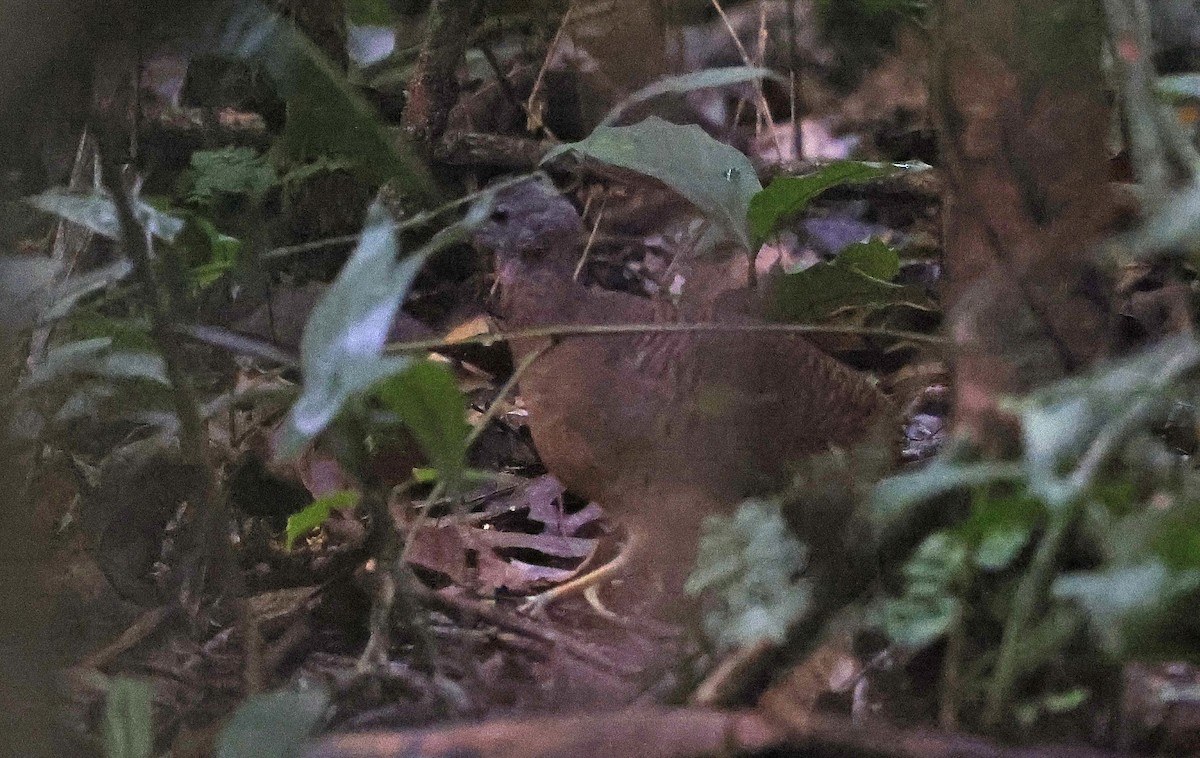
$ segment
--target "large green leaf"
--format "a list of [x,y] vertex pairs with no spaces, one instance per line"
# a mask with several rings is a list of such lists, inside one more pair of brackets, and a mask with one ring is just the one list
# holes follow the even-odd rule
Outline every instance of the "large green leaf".
[[874,519],[883,526],[901,520],[919,504],[956,490],[976,487],[999,482],[1018,481],[1025,475],[1018,463],[992,462],[968,463],[954,460],[952,452],[942,454],[924,467],[910,473],[902,474],[885,479],[877,485],[872,495],[871,512]]
[[279,95],[288,102],[288,117],[284,141],[290,154],[298,159],[326,156],[340,156],[349,159],[359,174],[373,181],[395,180],[401,190],[429,202],[437,198],[438,192],[427,165],[403,137],[386,129],[372,106],[363,99],[315,45],[292,24],[259,3],[248,3],[233,15],[222,36],[220,46],[221,52],[261,63],[275,84]]
[[471,429],[466,420],[466,403],[453,375],[444,365],[425,360],[387,380],[379,389],[380,396],[386,405],[396,413],[415,438],[443,481],[454,482],[461,476],[465,464],[466,444]]
[[292,758],[299,756],[304,742],[325,717],[329,704],[329,694],[323,689],[285,690],[251,696],[239,707],[217,738],[216,758]]
[[241,146],[231,146],[217,149],[196,151],[191,155],[190,170],[185,179],[186,188],[185,195],[187,201],[203,206],[211,206],[223,198],[244,195],[256,201],[279,182],[278,178],[271,164],[253,148]]
[[41,316],[42,322],[51,322],[70,315],[80,301],[121,281],[131,273],[133,268],[132,263],[127,259],[122,258],[102,267],[78,276],[71,277],[54,288],[51,304]]
[[616,122],[625,111],[634,105],[667,94],[678,94],[703,89],[722,87],[740,83],[768,78],[778,81],[786,81],[783,77],[765,68],[745,66],[714,68],[663,78],[637,91],[611,109],[598,125],[606,128]]
[[1076,601],[1088,616],[1091,630],[1103,650],[1116,657],[1145,656],[1160,660],[1182,658],[1196,660],[1200,631],[1195,622],[1195,607],[1200,588],[1200,571],[1171,572],[1160,560],[1148,558],[1138,564],[1070,574],[1059,577],[1052,588],[1056,597]]
[[634,125],[622,127],[598,127],[584,140],[559,146],[548,154],[543,163],[570,153],[650,176],[662,182],[700,209],[720,231],[724,238],[749,250],[751,241],[747,218],[751,198],[762,189],[753,166],[743,153],[712,138],[696,125],[679,126],[653,116]]
[[899,269],[899,255],[878,239],[867,243],[857,243],[849,246],[833,260],[819,263],[800,271],[779,276],[772,280],[768,314],[774,320],[807,323],[819,322],[846,307],[879,307],[895,304],[906,304],[921,308],[932,308],[928,298],[914,288],[891,283]]
[[154,733],[152,715],[152,702],[153,692],[150,686],[144,682],[125,678],[116,678],[110,685],[105,705],[104,736],[106,758],[149,758],[153,753]]
[[339,490],[323,495],[301,510],[290,515],[287,520],[285,534],[285,548],[291,550],[295,540],[322,525],[334,511],[355,507],[360,499],[360,494],[352,490]]
[[423,254],[411,255],[397,262],[398,247],[392,218],[379,202],[370,207],[358,245],[338,276],[312,311],[301,341],[301,364],[304,386],[303,393],[293,406],[287,420],[280,454],[285,457],[295,454],[331,422],[349,399],[409,365],[408,358],[382,358],[381,353],[396,312],[425,258]]
[[1173,192],[1160,202],[1146,203],[1150,212],[1143,222],[1130,232],[1116,236],[1111,243],[1112,247],[1124,255],[1127,251],[1135,257],[1144,258],[1159,255],[1178,255],[1189,250],[1193,266],[1200,260],[1200,215],[1200,181],[1193,181]]
[[1188,336],[1178,336],[1166,340],[1141,353],[1098,369],[1090,375],[1066,380],[1041,390],[1011,405],[1020,413],[1026,470],[1032,492],[1051,505],[1062,505],[1081,495],[1083,489],[1093,483],[1077,476],[1074,463],[1098,442],[1111,442],[1114,453],[1117,443],[1127,438],[1132,430],[1146,427],[1166,412],[1175,396],[1174,383],[1200,367],[1200,343]]
[[704,618],[705,631],[721,648],[748,647],[765,640],[781,642],[790,628],[811,611],[811,580],[796,578],[807,560],[808,548],[790,532],[777,501],[746,500],[733,516],[711,516],[706,518],[695,569],[684,587],[689,594],[705,593],[708,601]]
[[23,380],[22,387],[29,389],[62,379],[85,376],[114,381],[125,380],[143,380],[165,385],[168,383],[164,361],[156,352],[128,350],[114,348],[111,338],[101,337],[68,343],[54,347],[48,353],[46,359],[36,366]]
[[[28,201],[37,208],[110,239],[118,239],[121,231],[114,202],[108,195],[99,193],[83,194],[74,193],[60,188],[54,188],[32,197]],[[139,225],[161,240],[172,243],[185,225],[183,220],[158,210],[147,203],[134,199],[134,214]]]
[[397,261],[398,247],[393,219],[378,201],[371,206],[356,249],[309,317],[301,342],[301,368],[304,384],[303,392],[293,406],[286,421],[279,455],[286,457],[296,454],[337,416],[347,401],[413,364],[409,357],[385,357],[382,352],[395,315],[426,257],[447,246],[464,240],[486,209],[474,207],[467,218],[444,229],[420,250]]
[[777,176],[767,188],[758,193],[751,199],[748,212],[750,235],[755,246],[760,245],[779,229],[781,224],[801,211],[814,199],[828,189],[843,185],[867,182],[905,171],[927,170],[929,166],[921,162],[901,163],[875,163],[845,160],[831,162],[812,173],[801,176]]

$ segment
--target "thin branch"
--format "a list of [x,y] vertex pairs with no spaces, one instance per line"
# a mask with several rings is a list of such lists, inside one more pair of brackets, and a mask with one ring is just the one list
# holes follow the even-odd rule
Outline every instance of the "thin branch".
[[[765,118],[770,134],[778,155],[782,161],[783,153],[782,146],[763,90],[761,80],[754,80],[753,86],[761,117]],[[721,6],[719,0],[711,0],[712,5],[719,15],[731,37],[745,66],[754,68],[754,63],[725,12]]]
[[949,345],[948,340],[942,337],[921,333],[881,328],[831,325],[787,324],[670,323],[660,324],[556,325],[483,335],[450,341],[437,339],[390,343],[383,352],[390,355],[421,351],[431,351],[471,344],[488,346],[495,343],[524,339],[538,339],[583,336],[660,333],[722,333],[735,334],[758,333],[803,334],[842,334],[887,337],[940,346]]
[[[484,189],[467,194],[429,210],[416,213],[408,219],[391,224],[391,229],[398,233],[426,225],[441,215],[487,195],[528,180],[537,173],[523,174],[495,183]],[[267,251],[260,256],[264,259],[283,258],[336,246],[357,243],[362,233],[351,233],[293,245],[277,247]]]

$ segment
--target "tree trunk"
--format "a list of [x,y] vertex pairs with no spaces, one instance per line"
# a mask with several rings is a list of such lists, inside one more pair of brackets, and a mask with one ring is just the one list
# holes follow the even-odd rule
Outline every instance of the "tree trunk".
[[1107,184],[1107,107],[1101,70],[1102,16],[1094,0],[998,0],[986,3],[944,0],[930,99],[940,131],[942,163],[947,189],[944,210],[944,241],[947,269],[946,302],[956,354],[956,429],[990,452],[1001,452],[1015,445],[1015,422],[997,406],[1003,396],[1021,393],[1087,367],[1104,354],[1107,341],[1107,288],[1090,266],[1090,251],[1111,223],[1112,203]]

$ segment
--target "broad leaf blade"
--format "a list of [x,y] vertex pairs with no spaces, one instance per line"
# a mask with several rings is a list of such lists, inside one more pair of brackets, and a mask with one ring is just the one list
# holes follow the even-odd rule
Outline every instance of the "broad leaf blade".
[[[33,206],[109,239],[118,239],[121,232],[114,201],[104,193],[80,194],[57,188],[49,190],[27,199]],[[167,242],[173,242],[184,226],[183,220],[160,211],[139,200],[134,200],[134,215],[140,226],[149,231],[156,237]]]
[[444,229],[418,251],[397,261],[398,247],[393,219],[378,201],[368,211],[367,220],[355,251],[310,315],[301,343],[301,367],[305,390],[292,408],[285,425],[278,455],[285,458],[297,454],[301,447],[325,429],[349,399],[413,365],[409,357],[387,357],[382,352],[393,320],[416,275],[429,255],[450,245],[465,240],[471,228],[483,219],[475,209],[463,220]]
[[360,497],[359,493],[351,490],[338,490],[319,497],[306,507],[288,517],[285,534],[285,548],[290,551],[294,544],[295,540],[322,525],[334,511],[354,507],[359,501]]
[[238,709],[217,739],[216,758],[291,758],[299,755],[302,745],[324,717],[329,703],[329,695],[322,689],[306,690],[284,690],[251,696]]
[[117,678],[110,685],[105,706],[104,736],[106,758],[150,758],[153,750],[152,688],[144,682],[125,678]]
[[887,478],[877,485],[872,496],[871,509],[872,516],[878,523],[885,525],[902,519],[918,505],[955,490],[972,488],[1000,482],[1020,480],[1024,474],[1020,464],[995,462],[965,463],[955,461],[943,455],[916,471]]
[[1080,495],[1080,488],[1091,484],[1072,475],[1075,463],[1099,438],[1125,440],[1129,429],[1150,423],[1169,408],[1176,381],[1200,367],[1200,343],[1187,335],[1167,339],[1143,352],[1098,369],[1090,375],[1061,381],[1012,404],[1021,417],[1025,462],[1031,490],[1049,504],[1060,505]]
[[398,247],[392,218],[379,202],[370,207],[358,245],[338,276],[312,311],[301,341],[301,367],[305,389],[289,414],[280,453],[284,458],[293,455],[327,426],[350,398],[410,364],[406,358],[383,359],[381,355],[388,331],[407,290],[424,260],[423,255],[413,255],[397,262]]
[[899,268],[899,256],[878,240],[868,243],[852,245],[831,261],[818,263],[804,270],[780,276],[772,280],[767,316],[774,320],[802,323],[814,323],[825,319],[838,310],[849,307],[879,307],[896,304],[904,304],[927,309],[933,307],[926,296],[914,288],[891,283]]
[[747,218],[751,198],[762,189],[754,169],[747,157],[739,151],[712,138],[697,126],[678,126],[654,116],[634,125],[623,127],[598,127],[585,140],[560,146],[548,154],[542,162],[547,162],[569,152],[649,176],[662,182],[700,209],[721,231],[726,239],[748,249],[751,241]]
[[380,389],[380,395],[386,405],[397,414],[415,438],[444,481],[453,482],[460,478],[465,465],[466,443],[471,428],[466,420],[466,402],[451,372],[443,365],[426,361],[412,366],[402,373],[390,378]]
[[814,199],[828,189],[842,185],[868,182],[904,171],[925,170],[930,167],[920,162],[906,163],[877,163],[843,160],[830,163],[812,173],[802,176],[781,176],[774,179],[768,187],[757,194],[751,199],[748,212],[751,237],[754,245],[760,245],[776,232],[784,221],[800,212]]
[[664,78],[637,91],[611,109],[598,126],[607,127],[615,123],[626,110],[635,105],[665,94],[678,94],[702,89],[715,88],[768,78],[778,81],[785,81],[783,77],[766,68],[741,66],[708,69]]
[[35,367],[23,381],[22,386],[28,389],[66,378],[78,376],[87,376],[110,380],[145,380],[164,385],[168,384],[164,362],[157,352],[115,349],[110,338],[101,337],[63,344],[51,349],[42,363]]

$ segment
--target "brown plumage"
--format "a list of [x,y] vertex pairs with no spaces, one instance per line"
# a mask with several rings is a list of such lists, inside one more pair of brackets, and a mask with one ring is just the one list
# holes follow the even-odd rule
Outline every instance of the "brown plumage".
[[[890,410],[887,399],[868,380],[793,333],[745,332],[678,332],[568,336],[547,348],[547,340],[516,340],[511,346],[518,361],[535,349],[546,349],[519,379],[534,442],[548,469],[575,493],[598,502],[627,529],[638,550],[676,591],[692,562],[703,516],[728,510],[746,495],[781,484],[790,463],[834,445],[851,445]],[[683,321],[673,306],[628,294],[588,288],[571,280],[582,247],[584,227],[575,208],[546,181],[529,181],[498,192],[491,217],[474,236],[477,248],[493,254],[501,291],[500,308],[506,330],[552,325],[653,324]],[[688,315],[687,320],[753,324],[756,320],[735,304],[753,299],[736,291]]]

